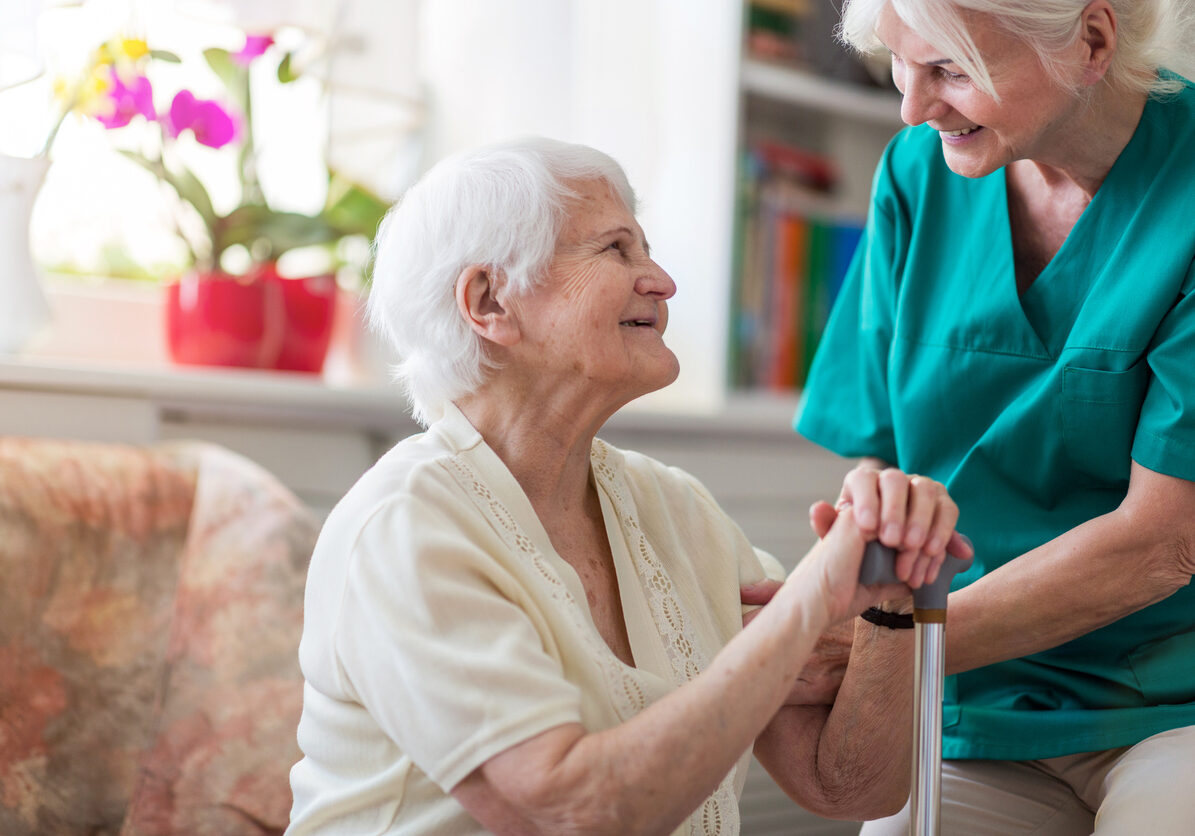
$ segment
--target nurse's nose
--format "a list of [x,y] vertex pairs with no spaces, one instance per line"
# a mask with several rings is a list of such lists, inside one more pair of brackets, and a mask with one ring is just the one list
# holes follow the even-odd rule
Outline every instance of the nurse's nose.
[[901,117],[906,124],[915,126],[937,118],[944,114],[949,107],[937,96],[934,80],[928,78],[926,73],[916,70],[912,71],[906,70],[897,85],[902,94]]

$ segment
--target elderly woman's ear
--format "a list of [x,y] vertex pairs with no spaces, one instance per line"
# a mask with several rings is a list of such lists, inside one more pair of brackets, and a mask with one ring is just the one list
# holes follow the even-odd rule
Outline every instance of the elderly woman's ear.
[[509,305],[503,303],[504,276],[492,267],[485,265],[469,265],[459,275],[455,285],[455,293],[458,310],[473,331],[488,341],[505,346],[513,345],[520,339],[520,332],[514,312]]

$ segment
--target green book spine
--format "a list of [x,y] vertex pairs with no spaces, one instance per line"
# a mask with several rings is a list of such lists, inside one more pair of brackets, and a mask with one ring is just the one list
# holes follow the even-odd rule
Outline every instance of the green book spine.
[[803,384],[829,315],[832,275],[833,225],[823,220],[811,221],[809,237],[807,280],[805,287],[806,295],[804,333],[803,363],[799,372],[798,385]]

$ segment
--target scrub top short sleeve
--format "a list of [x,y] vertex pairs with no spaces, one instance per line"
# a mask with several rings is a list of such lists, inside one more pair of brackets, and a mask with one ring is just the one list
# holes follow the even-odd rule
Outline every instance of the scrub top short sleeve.
[[844,456],[874,456],[894,464],[897,460],[887,385],[887,364],[892,337],[895,270],[902,258],[899,216],[891,198],[886,165],[880,166],[874,184],[876,200],[837,299],[805,387],[794,424],[798,433]]
[[1132,459],[1152,470],[1185,479],[1195,481],[1195,265],[1192,265],[1183,288],[1183,295],[1160,325],[1148,356],[1151,377],[1146,392],[1132,450]]

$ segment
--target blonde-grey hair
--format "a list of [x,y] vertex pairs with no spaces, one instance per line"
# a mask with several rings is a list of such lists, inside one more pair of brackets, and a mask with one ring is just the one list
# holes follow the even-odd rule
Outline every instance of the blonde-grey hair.
[[[885,49],[875,32],[879,16],[888,5],[916,34],[946,53],[982,90],[998,98],[984,60],[970,34],[965,17],[968,12],[990,15],[1003,29],[1035,50],[1044,69],[1061,83],[1065,69],[1058,56],[1081,35],[1081,13],[1092,0],[846,0],[842,20],[838,28],[839,40],[865,54],[878,54]],[[1107,83],[1120,87],[1159,94],[1175,92],[1183,86],[1182,81],[1157,73],[1163,68],[1189,78],[1195,73],[1195,17],[1192,0],[1108,0],[1118,19],[1117,48],[1106,76]]]
[[393,376],[404,390],[415,419],[425,426],[438,418],[446,404],[477,389],[494,365],[479,338],[457,312],[455,283],[466,266],[483,265],[503,275],[509,292],[517,296],[532,290],[542,278],[552,258],[567,215],[569,201],[578,196],[568,183],[579,181],[603,181],[633,213],[636,199],[621,166],[607,155],[592,148],[537,136],[480,147],[445,158],[429,170],[384,217],[374,243],[374,263],[367,311],[372,327],[390,341],[399,357]]

